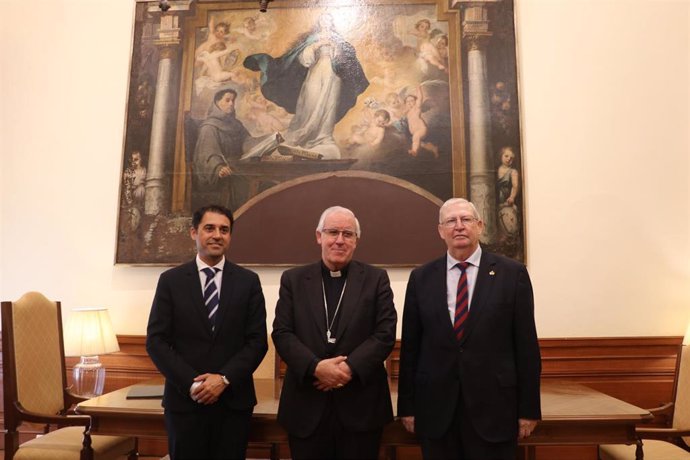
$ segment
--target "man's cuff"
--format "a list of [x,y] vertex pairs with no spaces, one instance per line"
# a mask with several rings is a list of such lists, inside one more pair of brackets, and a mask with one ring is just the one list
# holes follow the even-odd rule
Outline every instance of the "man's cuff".
[[357,376],[357,375],[353,366],[349,360],[349,359],[345,358],[347,359],[344,361],[348,366],[351,372],[351,375],[353,379]]
[[309,366],[307,370],[307,376],[310,377],[315,377],[315,370],[317,366],[320,361],[320,359],[315,357],[309,365]]

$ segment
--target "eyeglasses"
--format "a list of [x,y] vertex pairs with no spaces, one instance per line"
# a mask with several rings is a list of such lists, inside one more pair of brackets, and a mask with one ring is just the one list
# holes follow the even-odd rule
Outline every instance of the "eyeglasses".
[[342,235],[343,239],[350,241],[356,239],[357,236],[355,232],[351,230],[341,230],[329,228],[330,229],[324,229],[320,232],[333,239],[337,239],[339,235]]
[[459,222],[464,226],[468,226],[479,220],[475,217],[469,216],[463,216],[461,217],[455,217],[449,218],[440,223],[441,225],[447,228],[454,228]]

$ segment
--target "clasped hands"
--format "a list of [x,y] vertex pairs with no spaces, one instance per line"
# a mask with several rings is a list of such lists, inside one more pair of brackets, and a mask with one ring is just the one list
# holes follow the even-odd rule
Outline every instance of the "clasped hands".
[[314,372],[314,376],[316,380],[313,384],[316,389],[325,392],[341,388],[352,380],[352,372],[348,364],[345,362],[346,356],[337,356],[337,357],[320,360]]
[[225,389],[226,385],[223,383],[222,376],[218,374],[205,373],[194,378],[194,382],[190,390],[190,395],[193,400],[200,404],[209,405],[217,402],[221,394]]

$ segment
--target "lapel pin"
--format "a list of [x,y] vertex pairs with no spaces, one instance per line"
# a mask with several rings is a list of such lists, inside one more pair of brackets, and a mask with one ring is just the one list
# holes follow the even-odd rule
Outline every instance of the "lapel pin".
[[489,273],[490,276],[494,276],[496,274],[494,270],[491,270]]

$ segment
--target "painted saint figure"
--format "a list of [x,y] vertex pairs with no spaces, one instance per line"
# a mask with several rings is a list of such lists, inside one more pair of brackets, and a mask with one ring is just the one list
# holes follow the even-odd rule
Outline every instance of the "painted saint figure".
[[283,139],[276,133],[253,137],[244,125],[236,116],[237,92],[232,89],[224,89],[217,92],[206,119],[200,122],[193,155],[192,204],[196,208],[208,203],[218,203],[230,208],[236,210],[250,198],[250,178],[243,172],[241,163],[273,152]]
[[131,154],[129,167],[125,169],[123,177],[125,188],[125,200],[126,204],[143,208],[145,196],[145,184],[147,173],[146,167],[144,167],[140,151],[136,150],[131,153]]
[[284,136],[286,145],[303,148],[321,154],[324,159],[337,159],[342,156],[333,136],[334,126],[354,105],[358,96],[368,87],[369,83],[357,58],[355,49],[335,30],[332,16],[328,13],[321,15],[313,30],[301,36],[285,54],[276,59],[265,53],[250,55],[245,59],[244,66],[248,69],[261,72],[261,91],[266,99],[275,103],[294,115]]
[[237,93],[230,88],[216,93],[213,104],[206,119],[200,125],[193,160],[193,206],[198,207],[205,203],[218,203],[236,210],[247,198],[248,186],[246,178],[238,174],[236,163],[243,153],[243,143],[249,137],[249,133],[242,123],[235,116],[235,104]]
[[513,165],[516,156],[511,147],[506,146],[501,149],[500,154],[501,165],[497,168],[497,179],[496,186],[498,206],[498,211],[500,235],[501,240],[513,240],[518,236],[519,228],[518,207],[516,204],[516,200],[519,190],[519,173]]

